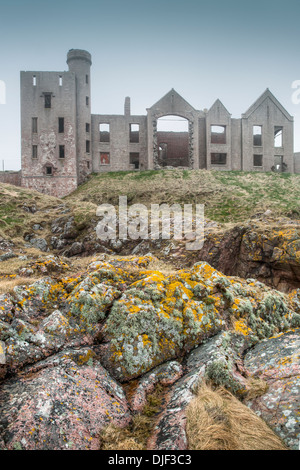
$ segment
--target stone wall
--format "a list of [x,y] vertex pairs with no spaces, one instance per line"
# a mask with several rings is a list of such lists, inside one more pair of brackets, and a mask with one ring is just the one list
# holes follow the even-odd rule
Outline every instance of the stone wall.
[[21,171],[0,171],[0,183],[12,184],[13,185],[17,186],[21,186]]
[[295,164],[295,173],[300,173],[300,152],[298,152],[294,154]]
[[[139,154],[139,168],[142,170],[148,168],[147,161],[147,125],[146,116],[120,115],[92,115],[92,140],[93,162],[93,172],[123,171],[127,171],[134,168],[130,161],[130,154]],[[100,141],[100,124],[109,124],[109,142]],[[136,143],[137,137],[136,131],[131,138],[136,142],[130,142],[130,124],[139,124],[138,141]]]
[[[22,185],[28,187],[60,197],[76,189],[78,173],[77,166],[76,137],[76,84],[74,72],[21,72],[21,130],[22,176]],[[46,107],[45,93],[51,94],[51,100],[50,107]],[[63,132],[59,132],[59,117],[64,119]],[[61,147],[64,147],[64,157],[61,158]],[[34,129],[33,118],[37,119]],[[34,154],[34,145],[36,149]]]

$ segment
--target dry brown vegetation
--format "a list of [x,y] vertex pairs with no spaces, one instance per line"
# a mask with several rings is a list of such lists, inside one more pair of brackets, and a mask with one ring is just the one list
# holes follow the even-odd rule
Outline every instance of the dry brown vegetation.
[[63,207],[69,210],[66,216],[73,216],[75,220],[76,228],[80,230],[89,224],[90,219],[96,215],[96,206],[92,203],[87,202],[73,203],[69,203],[64,200],[40,193],[36,191],[17,187],[8,184],[0,183],[0,237],[12,239],[16,244],[24,244],[24,235],[29,232],[34,224],[40,224],[43,229],[36,234],[46,239],[52,235],[50,228],[54,219],[64,216],[61,211]]
[[197,396],[192,401],[187,408],[187,434],[190,450],[287,450],[282,442],[267,425],[262,419],[225,389],[221,387],[214,389],[209,384],[204,384],[199,388]]
[[18,278],[10,279],[4,279],[0,280],[0,295],[3,294],[12,294],[15,287],[22,285],[28,285],[32,284],[40,279],[41,278],[33,277],[16,277]]

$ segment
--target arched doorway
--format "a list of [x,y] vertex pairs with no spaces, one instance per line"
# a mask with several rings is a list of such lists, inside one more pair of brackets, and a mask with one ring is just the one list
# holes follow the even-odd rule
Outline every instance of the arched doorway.
[[189,120],[177,115],[165,115],[157,118],[157,130],[156,134],[157,138],[158,160],[158,165],[162,167],[168,166],[177,167],[189,167]]

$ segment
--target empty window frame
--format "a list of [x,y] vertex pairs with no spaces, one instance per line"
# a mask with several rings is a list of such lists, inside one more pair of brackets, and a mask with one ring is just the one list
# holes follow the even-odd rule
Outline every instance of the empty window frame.
[[38,119],[37,117],[33,117],[32,120],[32,133],[37,133],[38,131]]
[[211,125],[211,143],[214,144],[226,144],[226,126],[215,125]]
[[283,127],[281,126],[274,126],[274,147],[283,147]]
[[59,157],[60,159],[64,159],[65,157],[65,146],[63,145],[59,145]]
[[60,133],[64,133],[64,118],[60,117],[58,119],[58,132]]
[[52,176],[53,172],[53,170],[52,166],[46,166],[45,171],[46,175],[48,176]]
[[89,98],[90,97],[86,96],[86,104],[88,107],[89,103]]
[[90,131],[90,124],[88,123],[86,123],[86,133],[89,133]]
[[109,165],[110,163],[110,153],[106,152],[100,152],[100,165]]
[[37,153],[38,148],[37,145],[32,145],[32,157],[33,159],[37,159],[38,157],[38,151]]
[[135,152],[131,152],[130,155],[130,164],[133,164],[135,168],[135,169],[139,169],[139,157],[140,159],[139,153]]
[[254,125],[253,128],[253,146],[262,146],[262,126],[260,125]]
[[51,97],[52,97],[51,93],[44,93],[44,107],[47,108],[51,108]]
[[59,76],[59,86],[62,86],[63,84],[63,78],[60,74]]
[[90,153],[90,141],[88,140],[86,140],[86,153]]
[[107,123],[101,123],[99,126],[100,138],[100,142],[110,142],[110,125]]
[[130,143],[139,143],[139,134],[140,128],[139,124],[137,124],[133,123],[129,125],[129,139]]
[[253,166],[256,167],[262,167],[263,165],[263,155],[259,154],[254,154],[253,157]]
[[89,82],[89,77],[90,76],[86,75],[86,84],[90,83]]
[[214,165],[226,165],[227,161],[227,154],[225,153],[211,153],[211,164]]
[[32,80],[33,87],[34,85],[35,87],[37,83],[36,76],[37,75],[33,75]]

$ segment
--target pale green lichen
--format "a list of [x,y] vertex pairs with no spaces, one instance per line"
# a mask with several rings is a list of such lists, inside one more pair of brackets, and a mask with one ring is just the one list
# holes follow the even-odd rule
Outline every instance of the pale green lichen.
[[232,365],[231,361],[224,358],[218,359],[213,361],[207,365],[205,372],[205,376],[206,380],[211,381],[216,385],[223,386],[229,390],[233,393],[238,393],[241,389],[241,385],[232,375],[230,371],[232,369]]

